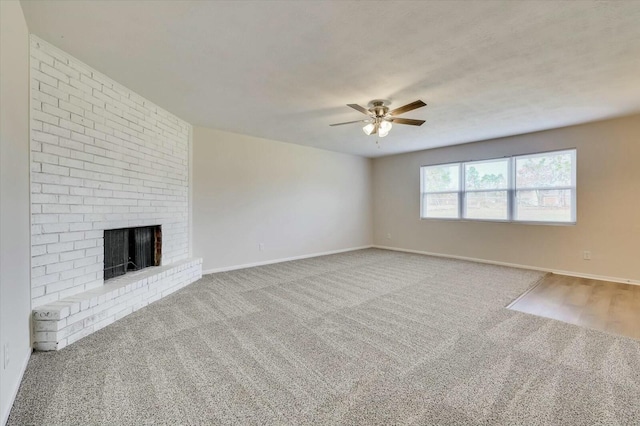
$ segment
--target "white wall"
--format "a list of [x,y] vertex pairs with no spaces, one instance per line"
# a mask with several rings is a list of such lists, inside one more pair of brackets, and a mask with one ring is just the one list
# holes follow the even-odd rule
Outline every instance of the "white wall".
[[[598,276],[640,281],[640,166],[640,114],[629,117],[474,143],[381,158],[373,160],[374,224],[374,241],[376,245],[481,259]],[[573,147],[577,148],[577,226],[550,226],[502,223],[419,220],[419,167],[423,165],[488,158]],[[592,261],[583,260],[583,249],[592,251]]]
[[[31,351],[29,326],[30,304],[29,171],[29,52],[28,30],[19,1],[0,1],[0,213],[0,421],[0,425],[5,423]],[[5,369],[5,345],[9,348],[9,362]]]
[[190,125],[69,55],[32,35],[31,40],[31,111],[32,273],[32,306],[37,307],[102,285],[104,264],[103,234],[105,229],[162,224],[162,264],[166,265],[187,258],[189,249],[188,233],[189,143]]
[[[194,131],[193,186],[194,255],[204,258],[203,271],[337,250],[366,246],[371,244],[371,210],[370,159],[231,133],[196,127]],[[259,251],[258,243],[264,243],[264,251]]]

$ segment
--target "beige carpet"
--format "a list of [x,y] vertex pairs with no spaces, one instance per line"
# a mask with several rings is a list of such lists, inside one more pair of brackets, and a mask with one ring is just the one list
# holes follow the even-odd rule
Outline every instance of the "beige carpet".
[[9,420],[10,425],[271,424],[500,424],[545,425],[640,424],[640,342],[510,310],[503,307],[540,279],[542,273],[372,249],[206,276],[200,281],[59,352],[33,354]]

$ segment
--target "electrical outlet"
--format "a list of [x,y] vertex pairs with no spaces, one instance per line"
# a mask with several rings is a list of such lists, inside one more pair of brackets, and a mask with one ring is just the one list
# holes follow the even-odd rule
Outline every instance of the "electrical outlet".
[[587,250],[583,251],[583,260],[591,260],[591,252]]
[[259,243],[258,245],[259,251],[264,251],[264,243]]
[[9,362],[10,362],[9,349],[9,344],[7,343],[6,342],[3,346],[3,356],[4,360],[3,365],[4,365],[4,369],[8,368]]
[[386,239],[387,238],[389,240],[393,239],[392,238],[391,233],[387,233]]

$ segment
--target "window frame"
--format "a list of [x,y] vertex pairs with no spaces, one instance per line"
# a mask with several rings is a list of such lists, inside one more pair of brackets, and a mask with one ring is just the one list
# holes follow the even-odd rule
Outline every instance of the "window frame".
[[[461,203],[460,193],[462,192],[463,183],[460,179],[465,175],[462,170],[463,166],[461,163],[443,163],[426,166],[420,166],[420,216],[422,216],[423,208],[426,194],[456,194],[458,199],[458,216],[460,216],[461,209],[463,208],[460,203]],[[456,165],[458,168],[458,190],[449,190],[451,189],[444,190],[423,192],[422,189],[424,186],[424,173],[422,173],[422,167],[431,167],[444,166],[447,165]],[[444,217],[431,217],[428,219],[447,220],[458,220],[458,218]]]
[[[463,179],[461,187],[461,199],[462,205],[459,213],[459,220],[476,221],[509,222],[511,215],[511,211],[513,202],[511,194],[511,177],[512,162],[509,157],[501,157],[482,160],[477,160],[461,162],[462,176]],[[506,160],[507,164],[506,188],[500,189],[476,189],[466,190],[466,172],[467,166],[477,163],[486,163],[504,161]],[[481,193],[483,192],[505,192],[507,197],[507,215],[506,219],[476,218],[471,218],[467,217],[467,193]]]
[[[451,162],[447,162],[421,165],[419,169],[420,177],[420,208],[419,215],[421,220],[434,220],[476,222],[488,222],[558,226],[577,226],[577,148],[571,147],[560,149],[530,153],[516,154],[500,157]],[[565,152],[572,154],[572,162],[571,185],[567,186],[532,187],[516,188],[517,180],[516,162],[518,158],[537,157]],[[571,193],[571,221],[551,221],[517,220],[517,195],[519,191],[534,191],[536,190],[554,190],[558,191],[567,190]],[[508,168],[507,185],[506,189],[495,189],[467,190],[465,173],[467,164],[505,160],[506,159]],[[492,192],[507,192],[507,219],[466,218],[466,197],[466,193]],[[425,185],[423,169],[428,167],[447,166],[457,165],[459,174],[459,191],[423,191]],[[446,194],[458,194],[458,217],[431,217],[423,216],[425,212],[425,197],[430,194]]]

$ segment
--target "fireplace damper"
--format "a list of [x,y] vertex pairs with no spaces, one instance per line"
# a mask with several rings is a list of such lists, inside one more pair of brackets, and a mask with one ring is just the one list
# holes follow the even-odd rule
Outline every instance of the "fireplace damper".
[[161,248],[162,244],[161,229],[160,225],[140,227],[116,229],[104,231],[104,280],[125,274],[129,271],[136,271],[151,266],[159,266],[161,261]]

